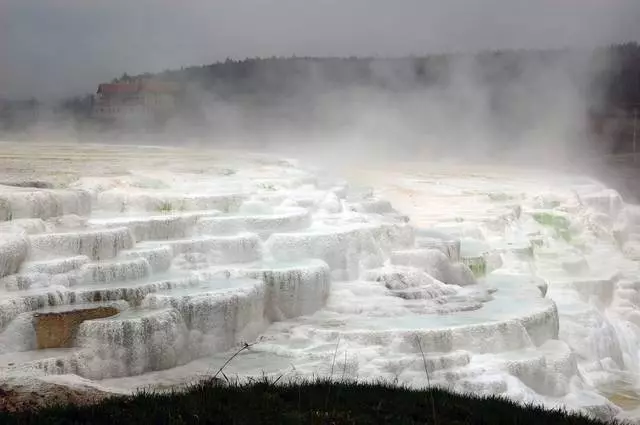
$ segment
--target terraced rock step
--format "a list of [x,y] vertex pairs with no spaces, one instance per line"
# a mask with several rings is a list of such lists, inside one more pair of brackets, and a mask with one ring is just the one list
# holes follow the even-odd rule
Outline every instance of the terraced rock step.
[[308,228],[311,224],[311,215],[305,208],[294,208],[289,211],[275,212],[269,215],[223,216],[204,218],[198,221],[197,231],[202,234],[221,235],[239,233],[245,232],[256,233],[264,239],[274,233],[294,231],[298,231]]
[[265,287],[263,281],[243,279],[222,280],[217,279],[208,281],[196,287],[185,289],[173,289],[148,295],[142,303],[143,307],[155,309],[162,308],[175,308],[180,314],[188,331],[189,350],[195,357],[227,350],[242,341],[252,341],[268,326],[265,317]]
[[441,250],[451,261],[455,262],[460,261],[460,257],[461,243],[459,239],[452,238],[451,236],[444,233],[433,230],[418,229],[417,234],[416,244],[418,248],[437,249]]
[[180,312],[174,309],[146,310],[131,309],[121,313],[114,317],[85,321],[79,326],[77,338],[79,346],[88,350],[96,356],[89,361],[78,363],[78,374],[93,379],[99,379],[107,377],[128,376],[140,374],[147,371],[166,369],[188,361],[189,357],[188,346],[184,336],[188,334]]
[[146,242],[136,245],[141,248],[154,248],[160,245],[169,247],[174,256],[180,256],[184,262],[191,263],[203,259],[204,261],[213,265],[218,264],[245,262],[250,262],[258,260],[262,257],[262,243],[257,235],[250,233],[244,233],[230,236],[200,236],[187,239]]
[[90,226],[111,228],[118,227],[126,227],[131,229],[136,241],[175,239],[184,238],[190,236],[194,233],[194,228],[199,221],[204,217],[215,216],[221,214],[215,210],[210,211],[204,211],[184,212],[180,213],[170,212],[164,215],[131,217],[127,216],[123,217],[100,219],[93,219],[88,222]]
[[139,281],[117,282],[106,284],[87,285],[70,290],[64,293],[65,301],[72,304],[77,303],[95,302],[116,301],[122,300],[127,302],[133,306],[138,306],[147,295],[155,292],[177,288],[187,288],[201,283],[201,280],[195,276],[187,273],[176,273],[172,275],[165,276],[161,275],[155,276],[151,279],[144,279]]
[[85,255],[94,260],[101,260],[113,258],[122,250],[134,247],[134,239],[129,229],[125,227],[100,230],[92,230],[64,233],[54,233],[29,236],[29,240],[35,256]]
[[445,254],[440,249],[411,249],[391,252],[391,263],[395,265],[419,268],[436,279],[448,284],[457,284],[463,286],[475,284],[475,280],[471,270],[465,263],[451,263]]
[[130,260],[131,259],[136,259],[140,258],[145,259],[151,268],[152,272],[156,274],[167,272],[171,266],[173,258],[173,251],[171,246],[161,245],[160,246],[144,247],[139,247],[123,251],[120,252],[119,257]]
[[[418,387],[429,384],[480,394],[501,394],[523,401],[540,401],[600,413],[616,410],[593,389],[631,380],[637,350],[640,297],[637,260],[640,214],[612,192],[591,181],[512,173],[507,177],[485,170],[481,173],[417,171],[373,177],[374,189],[346,183],[325,172],[315,174],[296,168],[292,162],[259,158],[216,156],[205,150],[77,146],[54,153],[36,150],[16,156],[13,160],[29,162],[11,170],[29,170],[28,180],[51,180],[53,188],[0,186],[0,373],[36,376],[66,374],[99,381],[104,388],[133,390],[142,384],[171,385],[216,370],[245,343],[251,344],[224,370],[242,377],[265,373],[290,379],[321,375],[365,379],[381,378]],[[8,153],[23,149],[4,144]]]
[[62,348],[71,347],[80,324],[85,321],[89,320],[105,318],[117,315],[120,311],[115,305],[95,305],[87,304],[85,305],[61,306],[54,308],[42,309],[34,313],[34,325],[36,329],[37,341],[37,349]]
[[187,194],[157,191],[141,191],[129,190],[125,191],[113,189],[99,193],[97,199],[97,207],[105,211],[124,212],[163,212],[213,210],[224,212],[236,212],[247,195],[239,193],[222,194],[194,193]]
[[77,270],[90,262],[90,258],[85,255],[80,255],[78,256],[61,258],[57,259],[24,263],[21,269],[21,272],[26,273],[39,273],[51,275],[56,274],[62,274]]
[[96,284],[116,282],[121,282],[131,280],[138,280],[146,278],[151,275],[151,267],[148,261],[144,258],[133,258],[135,259],[93,263],[82,267],[86,273],[85,282],[88,284]]
[[0,234],[0,278],[17,272],[22,263],[27,257],[29,246],[28,240],[23,236],[4,233],[6,234]]
[[22,188],[14,187],[9,190],[5,187],[0,186],[0,221],[28,218],[37,218],[46,219],[70,214],[85,215],[90,214],[92,205],[89,192],[79,190],[63,190]]
[[282,320],[314,313],[325,305],[330,292],[331,284],[331,274],[328,265],[320,260],[308,260],[295,263],[263,262],[233,267],[219,267],[213,272],[204,272],[200,274],[201,278],[208,275],[216,276],[221,274],[227,277],[247,277],[263,281],[266,286],[266,301],[265,312],[272,321]]
[[362,260],[367,262],[366,267],[375,267],[381,265],[383,261],[383,251],[374,239],[373,226],[367,224],[338,227],[321,227],[298,233],[275,233],[267,241],[265,247],[276,261],[286,262],[302,260],[310,258],[320,259],[326,262],[332,270],[346,271],[351,276],[357,275],[358,263]]
[[47,227],[45,223],[42,219],[24,218],[26,219],[13,219],[9,221],[0,222],[0,234],[17,233],[36,234],[43,233],[47,231]]
[[31,312],[41,308],[59,306],[100,302],[124,301],[134,306],[139,305],[143,298],[150,293],[168,289],[194,286],[201,282],[198,278],[187,273],[177,273],[173,276],[164,276],[160,275],[148,280],[121,282],[114,282],[106,284],[85,285],[73,288],[58,287],[41,288],[11,292],[0,297],[0,330],[4,329],[10,322],[22,313]]

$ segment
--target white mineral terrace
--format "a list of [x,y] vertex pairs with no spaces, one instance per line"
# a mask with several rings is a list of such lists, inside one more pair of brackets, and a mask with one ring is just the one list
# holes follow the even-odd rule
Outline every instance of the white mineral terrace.
[[[235,152],[121,146],[4,144],[0,149],[0,376],[97,387],[116,392],[186,383],[216,371],[245,342],[256,343],[236,357],[225,369],[226,376],[241,379],[264,374],[292,379],[317,375],[339,379],[383,379],[413,386],[436,385],[463,392],[504,395],[516,400],[579,410],[601,417],[640,416],[635,395],[640,384],[640,208],[625,204],[617,192],[587,178],[546,173],[431,168],[362,170],[342,181],[327,173],[305,170],[293,161]],[[63,317],[69,336],[54,334]]]

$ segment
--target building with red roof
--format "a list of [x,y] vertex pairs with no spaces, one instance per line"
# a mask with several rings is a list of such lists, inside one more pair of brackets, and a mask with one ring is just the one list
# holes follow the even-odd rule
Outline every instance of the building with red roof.
[[176,107],[176,98],[181,88],[177,83],[154,80],[135,80],[130,82],[106,83],[100,84],[94,97],[92,112],[93,117],[102,120],[111,121],[132,120],[137,121],[145,119],[166,117],[173,113]]

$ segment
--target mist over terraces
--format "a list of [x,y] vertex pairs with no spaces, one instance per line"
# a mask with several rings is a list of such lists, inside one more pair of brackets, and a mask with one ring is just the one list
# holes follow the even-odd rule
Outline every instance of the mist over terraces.
[[15,134],[43,126],[87,134],[108,131],[177,131],[182,134],[227,136],[239,132],[275,132],[285,127],[290,131],[322,131],[328,133],[370,126],[365,117],[372,111],[387,116],[386,128],[396,126],[417,134],[431,132],[439,118],[436,111],[470,127],[469,132],[490,130],[491,138],[508,140],[520,137],[526,129],[547,124],[548,117],[539,115],[551,106],[569,102],[563,110],[553,113],[576,126],[566,131],[583,131],[602,141],[605,150],[617,152],[631,151],[634,107],[640,104],[640,47],[636,42],[593,49],[523,50],[489,51],[472,54],[444,54],[399,58],[335,58],[291,57],[251,58],[165,71],[159,74],[123,75],[110,82],[112,87],[136,87],[142,84],[171,84],[176,87],[163,102],[170,106],[160,110],[151,108],[147,115],[135,112],[135,106],[153,104],[139,96],[136,101],[117,108],[101,107],[101,89],[109,85],[96,80],[95,92],[48,103],[35,98],[24,100],[0,100],[0,131]]

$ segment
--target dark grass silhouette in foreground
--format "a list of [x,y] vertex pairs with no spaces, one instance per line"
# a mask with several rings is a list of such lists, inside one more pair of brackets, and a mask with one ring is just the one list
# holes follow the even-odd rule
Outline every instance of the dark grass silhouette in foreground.
[[273,383],[266,378],[246,384],[228,383],[219,379],[209,379],[193,385],[183,391],[175,390],[168,392],[141,392],[131,397],[115,397],[91,406],[57,406],[38,411],[15,414],[0,413],[0,424],[28,424],[181,424],[200,423],[223,424],[359,424],[383,423],[388,424],[435,424],[441,425],[470,424],[546,424],[600,424],[603,423],[583,416],[559,411],[551,411],[535,406],[522,406],[498,397],[485,398],[455,394],[442,390],[414,390],[387,383],[368,383],[334,382],[319,379],[298,383]]

